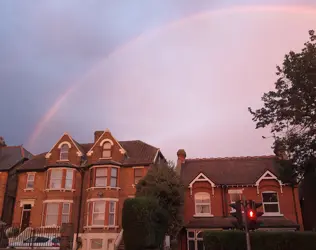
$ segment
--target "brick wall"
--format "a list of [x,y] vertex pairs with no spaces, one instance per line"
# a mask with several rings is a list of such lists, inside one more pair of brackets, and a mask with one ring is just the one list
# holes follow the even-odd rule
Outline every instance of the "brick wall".
[[8,174],[7,172],[0,172],[0,219],[2,214],[3,209],[4,195],[5,195],[6,187],[7,182]]

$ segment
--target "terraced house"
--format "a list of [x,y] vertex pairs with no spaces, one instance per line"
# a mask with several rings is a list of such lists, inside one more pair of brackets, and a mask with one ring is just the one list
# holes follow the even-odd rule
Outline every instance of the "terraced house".
[[230,230],[235,228],[234,224],[235,218],[229,215],[234,210],[228,205],[240,199],[244,196],[247,199],[251,199],[257,202],[262,202],[261,211],[265,213],[258,219],[261,224],[259,230],[303,230],[303,227],[297,186],[292,186],[279,180],[277,158],[273,156],[245,157],[223,158],[187,159],[185,150],[178,150],[178,156],[177,169],[186,188],[185,194],[184,215],[184,228],[180,237],[180,250],[203,250],[203,230]]
[[16,196],[17,182],[16,169],[29,159],[32,158],[32,154],[28,151],[22,146],[7,146],[5,142],[3,137],[0,137],[0,217],[0,222],[3,222],[9,225],[12,221],[13,216],[13,212]]
[[114,249],[115,242],[121,234],[121,213],[124,200],[129,197],[133,197],[135,193],[135,185],[146,173],[152,164],[165,159],[159,149],[138,140],[130,141],[117,141],[108,130],[104,131],[95,131],[94,136],[94,142],[81,144],[75,141],[69,134],[65,133],[56,143],[49,152],[37,155],[31,160],[22,165],[18,170],[18,177],[19,181],[14,216],[14,223],[20,224],[23,229],[29,227],[46,227],[59,226],[66,221],[74,224],[75,234],[81,237],[84,249]]

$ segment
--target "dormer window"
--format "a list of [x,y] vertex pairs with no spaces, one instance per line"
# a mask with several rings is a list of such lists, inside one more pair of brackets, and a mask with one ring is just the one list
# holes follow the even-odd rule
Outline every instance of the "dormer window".
[[102,157],[103,158],[111,158],[111,154],[112,144],[109,142],[104,142],[103,146]]
[[60,149],[60,160],[63,161],[67,161],[69,159],[68,156],[69,152],[69,148],[68,144],[63,144]]

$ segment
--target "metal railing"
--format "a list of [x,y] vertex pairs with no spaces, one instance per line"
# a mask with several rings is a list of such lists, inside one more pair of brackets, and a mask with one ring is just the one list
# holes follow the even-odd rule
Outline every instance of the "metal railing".
[[20,226],[12,225],[9,226],[1,224],[0,227],[0,248],[12,248],[12,249],[16,248],[33,249],[33,248],[58,249],[60,248],[60,242],[61,238],[60,231],[60,227],[28,227],[23,230]]

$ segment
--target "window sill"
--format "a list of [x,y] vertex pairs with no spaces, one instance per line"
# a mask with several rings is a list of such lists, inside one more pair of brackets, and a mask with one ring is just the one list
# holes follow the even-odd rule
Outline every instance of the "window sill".
[[25,187],[24,192],[34,192],[34,188],[26,188]]
[[280,217],[285,216],[283,214],[279,213],[265,213],[261,216],[265,216],[268,217],[266,216],[270,217],[268,216],[275,217]]
[[84,228],[85,230],[98,229],[116,229],[120,227],[118,226],[102,225],[92,225],[90,226],[85,226]]
[[87,191],[96,189],[100,189],[113,190],[119,190],[122,188],[118,187],[104,186],[106,187],[91,187],[85,190]]
[[113,158],[111,157],[102,157],[98,159],[102,160],[109,160]]
[[68,192],[75,192],[75,189],[68,189],[62,188],[59,188],[55,189],[46,189],[43,191],[48,192],[53,191]]
[[64,159],[66,160],[58,160],[55,162],[69,162],[69,159]]
[[55,228],[57,229],[61,227],[57,225],[48,225],[46,226],[42,226],[39,228],[46,228],[47,229],[52,228],[56,229]]
[[204,217],[214,217],[214,215],[210,214],[194,214],[193,217],[199,217],[197,218]]

